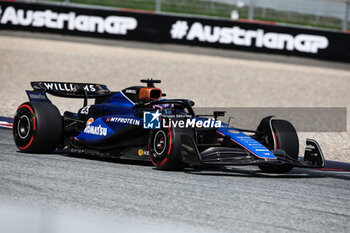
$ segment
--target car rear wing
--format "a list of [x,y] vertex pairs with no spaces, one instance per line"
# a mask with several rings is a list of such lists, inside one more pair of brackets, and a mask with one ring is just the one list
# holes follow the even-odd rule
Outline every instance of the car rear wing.
[[100,99],[101,98],[111,96],[113,93],[108,89],[106,85],[99,84],[85,83],[75,83],[63,82],[41,81],[30,82],[34,91],[26,91],[30,101],[35,102],[52,102],[47,98],[46,93],[56,96],[60,97],[75,98],[84,98],[84,106],[88,105],[87,104],[87,99],[90,98]]
[[73,98],[98,98],[104,96],[110,95],[111,93],[109,89],[108,89],[106,85],[99,84],[85,83],[74,83],[62,82],[40,81],[31,82],[32,88],[33,86],[34,91],[45,91],[45,92],[55,96]]

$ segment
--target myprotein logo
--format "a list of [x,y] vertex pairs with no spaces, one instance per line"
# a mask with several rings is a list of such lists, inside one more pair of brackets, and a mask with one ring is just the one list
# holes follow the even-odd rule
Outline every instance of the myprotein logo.
[[266,48],[280,50],[297,51],[307,53],[318,53],[319,49],[324,49],[328,47],[329,43],[328,39],[324,36],[305,34],[301,34],[294,36],[286,33],[266,32],[262,29],[250,30],[243,29],[237,26],[231,27],[224,27],[205,25],[199,22],[194,22],[190,27],[187,21],[176,21],[172,26],[170,33],[172,39],[176,39],[180,40],[184,39],[190,41],[197,40],[201,42],[228,44],[232,44],[240,46],[248,46],[246,47],[254,46],[260,48]]
[[134,125],[140,125],[140,120],[132,118],[118,117],[110,117],[112,118],[107,118],[107,121],[112,122],[127,124]]
[[137,21],[134,17],[114,16],[109,16],[105,18],[99,16],[85,15],[78,15],[74,12],[62,13],[52,11],[48,9],[44,11],[36,10],[17,9],[13,6],[9,6],[3,10],[3,13],[0,8],[0,24],[8,24],[24,26],[41,27],[56,29],[67,29],[73,31],[91,32],[115,34],[122,35],[126,35],[128,31],[136,29],[137,25]]

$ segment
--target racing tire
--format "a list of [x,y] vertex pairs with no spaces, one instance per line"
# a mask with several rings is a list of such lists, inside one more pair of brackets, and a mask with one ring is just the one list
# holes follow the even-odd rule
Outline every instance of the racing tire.
[[19,106],[16,112],[13,123],[13,135],[16,146],[21,152],[32,153],[48,153],[53,152],[55,148],[59,145],[62,135],[62,118],[59,111],[56,106],[55,106],[50,103],[26,102]]
[[[263,132],[271,131],[272,126],[272,132],[268,132],[270,137],[269,142],[271,148],[277,149],[281,149],[285,151],[292,159],[297,160],[299,152],[299,142],[297,133],[293,125],[289,122],[285,120],[275,119],[271,119],[271,117],[267,119],[270,125],[271,120],[271,128],[269,125],[269,130],[267,130],[267,126],[263,127],[264,123],[263,122],[266,118],[262,121],[257,130],[263,130]],[[274,173],[281,174],[289,172],[293,169],[293,165],[289,164],[264,164],[259,166],[262,172],[269,173]]]
[[148,144],[149,154],[151,162],[160,170],[179,171],[184,169],[185,165],[182,160],[181,155],[181,144],[180,146],[181,135],[185,134],[187,135],[191,135],[193,134],[191,129],[187,129],[173,128],[167,127],[169,128],[164,128],[153,130],[150,133]]

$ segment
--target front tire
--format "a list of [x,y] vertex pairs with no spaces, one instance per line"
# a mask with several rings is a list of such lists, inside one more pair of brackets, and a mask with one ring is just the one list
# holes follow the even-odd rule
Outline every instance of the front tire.
[[13,128],[13,135],[16,146],[21,152],[34,153],[50,153],[59,145],[62,135],[62,118],[57,107],[49,103],[27,102],[19,106],[14,117]]
[[[265,133],[267,136],[265,143],[266,146],[275,149],[281,149],[285,151],[292,159],[297,160],[299,152],[299,142],[296,130],[292,124],[286,120],[274,119],[271,117],[267,117],[262,120],[258,128],[258,131],[266,132]],[[280,173],[280,174],[289,172],[293,169],[293,165],[289,164],[281,164],[275,165],[267,164],[259,165],[259,167],[263,172],[268,173]]]
[[193,130],[185,128],[173,128],[169,127],[167,128],[163,128],[156,130],[152,130],[150,134],[148,143],[150,160],[158,169],[165,170],[178,171],[182,170],[185,166],[185,164],[182,160],[181,153],[181,135],[188,135],[193,136]]

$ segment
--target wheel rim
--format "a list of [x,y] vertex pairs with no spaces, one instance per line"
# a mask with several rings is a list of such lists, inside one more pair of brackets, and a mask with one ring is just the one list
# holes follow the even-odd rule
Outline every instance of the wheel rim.
[[17,129],[18,136],[22,139],[26,139],[28,136],[30,132],[30,121],[28,117],[29,116],[24,115],[22,116],[21,116],[18,122]]
[[154,137],[154,142],[153,146],[155,154],[155,157],[161,156],[164,152],[166,148],[167,144],[166,139],[166,135],[164,131],[160,130],[161,131],[158,131]]

